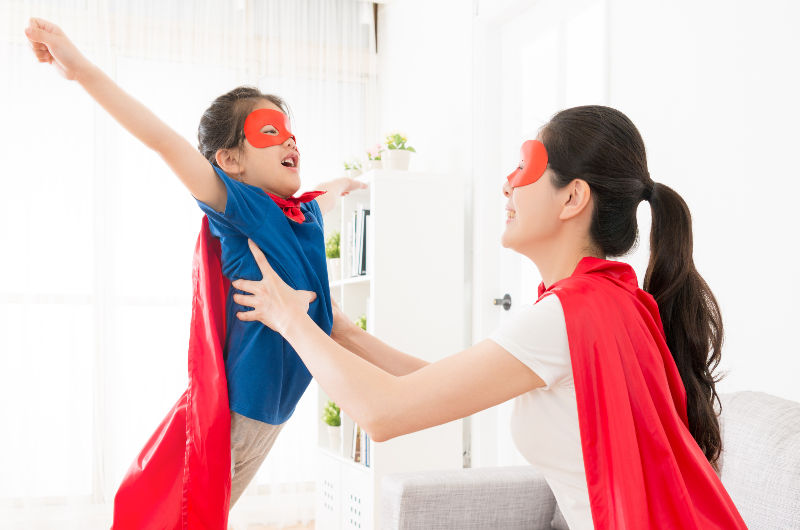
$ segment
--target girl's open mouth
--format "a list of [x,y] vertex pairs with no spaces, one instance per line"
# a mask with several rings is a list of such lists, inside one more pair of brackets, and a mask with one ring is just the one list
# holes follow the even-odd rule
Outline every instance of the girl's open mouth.
[[283,159],[281,163],[284,167],[293,168],[297,168],[298,163],[299,159],[298,155],[295,153],[291,153]]
[[517,213],[513,210],[507,209],[506,212],[507,216],[506,223],[508,223],[514,220]]

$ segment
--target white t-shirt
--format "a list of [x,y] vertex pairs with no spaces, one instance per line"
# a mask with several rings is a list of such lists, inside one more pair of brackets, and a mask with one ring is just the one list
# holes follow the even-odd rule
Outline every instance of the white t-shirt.
[[566,325],[562,307],[557,295],[548,295],[537,304],[523,307],[516,316],[493,333],[489,338],[520,360],[540,377],[547,385],[515,398],[511,424],[511,433],[516,447],[527,461],[544,475],[571,530],[593,530],[593,526],[582,452],[576,398]]

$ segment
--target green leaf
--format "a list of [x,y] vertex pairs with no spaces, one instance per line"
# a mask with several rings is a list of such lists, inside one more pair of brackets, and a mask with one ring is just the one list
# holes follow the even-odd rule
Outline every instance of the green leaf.
[[412,152],[416,152],[414,148],[412,147],[407,147],[406,150]]
[[396,149],[396,148],[393,144],[389,144],[391,145],[388,145],[388,149]]

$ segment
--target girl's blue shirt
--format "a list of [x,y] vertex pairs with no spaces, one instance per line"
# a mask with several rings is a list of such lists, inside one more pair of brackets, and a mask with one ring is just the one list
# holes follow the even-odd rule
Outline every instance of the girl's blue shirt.
[[[293,289],[314,291],[318,297],[310,304],[309,315],[325,333],[330,334],[332,326],[332,313],[325,255],[322,215],[316,200],[300,205],[305,217],[303,224],[290,220],[262,189],[230,179],[220,168],[213,167],[227,188],[227,201],[224,213],[216,212],[201,201],[197,201],[202,211],[208,216],[210,232],[221,240],[221,257],[223,274],[231,281],[239,279],[258,281],[263,277],[246,241],[251,238],[264,253],[275,272]],[[276,426],[288,420],[313,377],[290,344],[279,334],[259,322],[244,322],[236,317],[236,313],[252,309],[233,302],[233,293],[247,294],[231,287],[226,301],[227,326],[224,350],[230,409],[246,417]]]

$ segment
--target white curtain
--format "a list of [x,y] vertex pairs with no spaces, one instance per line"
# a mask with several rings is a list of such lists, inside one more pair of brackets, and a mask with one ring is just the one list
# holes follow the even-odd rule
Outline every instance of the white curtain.
[[[31,15],[56,22],[91,59],[194,144],[200,115],[215,97],[243,83],[284,96],[293,112],[293,128],[303,155],[303,189],[338,175],[344,159],[360,153],[377,138],[372,112],[376,81],[373,4],[355,0],[128,0],[0,1],[0,142],[7,150],[0,182],[0,466],[0,528],[109,528],[113,496],[129,464],[186,386],[186,359],[191,290],[191,258],[202,215],[192,198],[155,154],[147,150],[109,118],[81,89],[35,61],[22,32]],[[314,382],[257,477],[230,517],[234,529],[257,523],[279,526],[312,520],[317,418]]]

